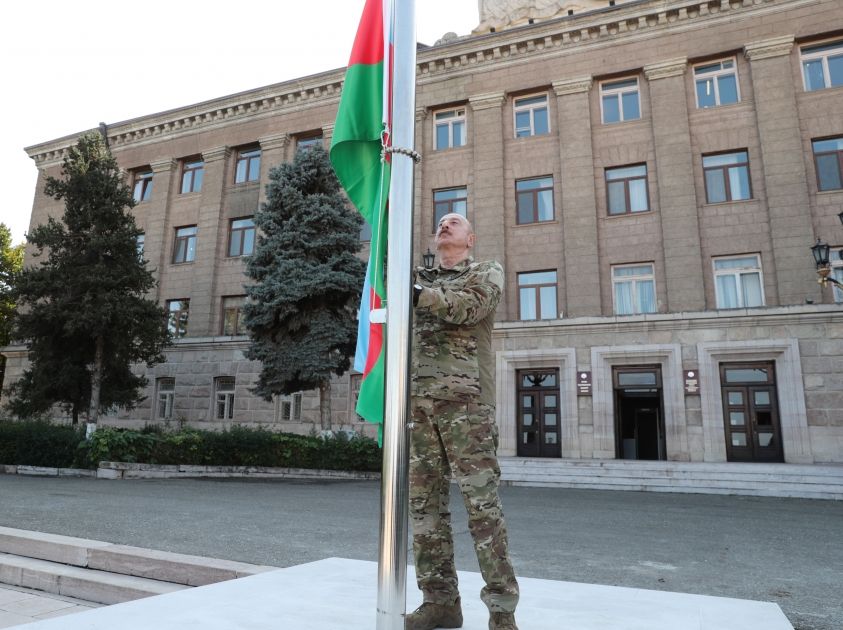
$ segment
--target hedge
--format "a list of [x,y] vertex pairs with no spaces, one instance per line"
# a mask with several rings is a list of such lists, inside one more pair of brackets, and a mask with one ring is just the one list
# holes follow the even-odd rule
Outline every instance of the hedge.
[[131,462],[157,464],[283,467],[334,470],[381,471],[381,450],[373,439],[358,436],[350,439],[342,433],[326,438],[285,433],[235,426],[222,432],[187,428],[171,432],[153,426],[140,431],[107,427],[100,427],[89,442],[84,439],[84,429],[41,422],[20,422],[0,421],[0,464],[87,468],[95,469],[101,461]]

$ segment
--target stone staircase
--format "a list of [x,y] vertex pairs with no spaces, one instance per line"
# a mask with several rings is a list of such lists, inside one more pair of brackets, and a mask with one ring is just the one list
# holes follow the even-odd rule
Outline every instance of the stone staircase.
[[510,485],[544,487],[716,494],[843,500],[843,465],[756,464],[752,463],[700,463],[661,461],[605,460],[584,460],[501,457],[502,483]]
[[0,527],[0,583],[26,588],[102,604],[113,604],[262,573],[276,568],[215,559],[156,551],[64,536]]

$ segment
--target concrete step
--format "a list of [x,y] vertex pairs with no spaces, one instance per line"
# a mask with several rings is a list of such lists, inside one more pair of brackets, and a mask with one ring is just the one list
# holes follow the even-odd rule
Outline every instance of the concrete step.
[[15,555],[2,553],[0,557],[0,583],[32,589],[102,604],[114,604],[182,590],[191,587],[161,581],[89,569]]
[[113,604],[262,573],[276,568],[217,559],[164,552],[59,535],[0,527],[0,583],[106,604]]
[[502,481],[506,484],[545,487],[579,488],[671,492],[793,497],[820,499],[843,500],[843,466],[832,465],[755,464],[733,463],[706,463],[616,460],[573,460],[526,458],[501,458]]

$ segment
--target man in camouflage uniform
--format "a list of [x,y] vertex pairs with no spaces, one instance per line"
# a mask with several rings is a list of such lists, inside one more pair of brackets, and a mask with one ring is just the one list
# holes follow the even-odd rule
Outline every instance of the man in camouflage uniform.
[[503,268],[495,261],[475,263],[469,255],[475,239],[470,223],[459,214],[448,214],[438,224],[435,241],[441,264],[433,270],[417,269],[414,290],[415,315],[412,382],[412,420],[410,434],[410,512],[414,535],[413,544],[418,587],[423,591],[424,604],[406,617],[405,629],[461,628],[462,618],[450,520],[449,495],[451,473],[458,483],[468,514],[469,527],[485,584],[480,596],[490,611],[489,630],[518,630],[513,616],[520,592],[509,557],[506,529],[498,492],[500,472],[496,456],[497,432],[494,416],[494,359],[491,349],[491,330],[504,283]]

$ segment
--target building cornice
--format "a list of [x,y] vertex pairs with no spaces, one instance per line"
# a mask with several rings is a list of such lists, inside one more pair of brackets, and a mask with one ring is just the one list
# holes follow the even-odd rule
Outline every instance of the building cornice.
[[469,103],[473,111],[477,111],[495,108],[500,108],[504,102],[505,96],[503,92],[498,92],[469,96]]
[[150,167],[154,173],[168,172],[172,170],[176,167],[176,161],[170,157],[161,159],[150,162]]
[[[423,84],[472,72],[483,67],[503,67],[567,55],[574,51],[604,47],[651,38],[668,29],[673,33],[708,27],[712,21],[757,17],[791,8],[815,4],[816,0],[641,0],[635,2],[554,19],[484,35],[469,36],[418,51],[417,82]],[[334,107],[339,102],[345,67],[327,72],[231,95],[185,107],[109,125],[108,141],[114,151],[223,127],[239,120],[253,120],[320,106]],[[61,162],[65,149],[77,141],[79,133],[29,147],[25,149],[40,169]]]
[[554,91],[557,96],[563,96],[576,93],[587,92],[590,90],[593,84],[593,80],[591,76],[584,77],[581,77],[557,81],[552,82],[552,86]]
[[290,144],[290,136],[286,133],[281,133],[258,138],[258,142],[262,150],[266,150],[267,151],[277,149],[284,149]]
[[665,78],[684,75],[687,68],[687,57],[680,57],[651,64],[644,66],[643,70],[646,77],[649,81]]
[[750,43],[744,47],[744,53],[748,60],[752,61],[780,56],[789,55],[793,48],[796,38],[792,35],[788,35]]

